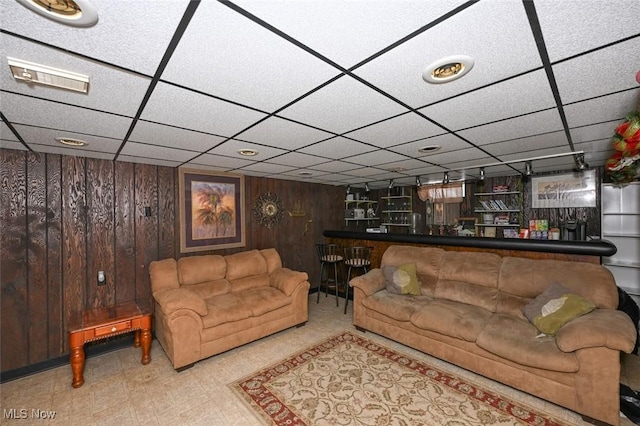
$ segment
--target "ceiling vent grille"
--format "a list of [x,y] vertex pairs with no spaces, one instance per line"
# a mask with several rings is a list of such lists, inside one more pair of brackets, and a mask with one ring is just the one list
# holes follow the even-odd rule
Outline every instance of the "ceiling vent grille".
[[89,81],[89,77],[85,75],[20,60],[8,57],[8,61],[12,74],[15,79],[31,83],[41,84],[84,93],[88,93]]

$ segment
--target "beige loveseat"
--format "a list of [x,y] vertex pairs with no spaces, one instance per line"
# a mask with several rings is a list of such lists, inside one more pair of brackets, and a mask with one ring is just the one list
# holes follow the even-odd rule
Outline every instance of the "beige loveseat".
[[247,251],[225,256],[217,255],[205,255],[180,258],[176,261],[172,258],[151,262],[149,269],[153,296],[155,300],[155,335],[176,369],[187,367],[197,361],[296,325],[304,325],[308,319],[308,294],[310,286],[307,274],[283,268],[280,256],[275,249]]
[[[611,273],[600,265],[577,262],[501,257],[492,253],[448,251],[436,248],[397,246],[388,247],[381,260],[381,267],[351,280],[350,284],[354,289],[354,325],[359,329],[377,333],[487,377],[573,410],[586,417],[617,425],[619,421],[620,350],[629,353],[633,350],[636,336],[633,324],[626,314],[616,310],[618,303],[617,287]],[[522,308],[556,281],[595,304],[598,308],[566,324],[553,336],[538,337],[540,331],[522,314]],[[386,265],[398,266],[416,263],[420,295],[396,294],[386,290],[383,269]]]

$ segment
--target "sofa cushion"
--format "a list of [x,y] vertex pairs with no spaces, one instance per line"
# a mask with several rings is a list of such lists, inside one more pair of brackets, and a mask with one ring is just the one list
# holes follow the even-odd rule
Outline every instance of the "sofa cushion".
[[282,262],[278,252],[275,248],[264,249],[260,250],[260,254],[264,257],[267,265],[268,273],[270,274],[279,269],[282,268]]
[[243,301],[243,303],[250,307],[252,316],[256,317],[292,303],[292,299],[277,289],[272,287],[261,287],[243,291],[237,294]]
[[224,258],[219,255],[200,255],[202,256],[183,257],[177,260],[178,274],[179,280],[181,285],[193,285],[223,279],[225,278],[227,265]]
[[411,323],[420,328],[471,342],[475,342],[477,337],[485,325],[492,316],[492,312],[476,306],[445,300],[433,300],[426,309],[415,310],[410,319]]
[[203,299],[207,299],[221,294],[228,293],[230,290],[230,286],[229,282],[225,279],[216,280],[187,286],[180,287],[186,289],[193,292]]
[[229,322],[238,321],[252,316],[252,307],[244,301],[242,297],[236,293],[227,293],[205,300],[208,310],[208,314],[202,318],[204,328],[212,327]]
[[396,266],[408,263],[415,263],[419,282],[421,283],[421,293],[432,297],[438,277],[441,260],[445,251],[439,248],[392,245],[385,250],[381,260],[381,267],[389,265]]
[[420,294],[420,285],[416,273],[416,263],[410,263],[397,266],[388,265],[382,267],[385,287],[388,292],[395,294],[418,295]]
[[476,344],[487,351],[506,359],[525,366],[560,372],[578,372],[579,365],[576,353],[564,353],[557,347],[555,338],[548,336],[536,337],[540,333],[529,321],[502,314],[494,314],[477,337]]
[[407,297],[403,295],[393,294],[385,290],[381,290],[362,300],[362,304],[367,308],[394,319],[398,321],[403,321],[408,322],[415,311],[427,307],[431,299],[426,296],[421,296]]
[[257,250],[250,250],[225,256],[227,267],[226,278],[230,281],[232,281],[251,276],[264,274],[268,274],[268,269],[267,262],[263,255]]
[[578,295],[572,293],[565,287],[558,283],[554,283],[523,308],[523,313],[532,324],[541,332],[548,335],[555,335],[560,328],[569,322],[595,309],[595,305],[590,301]]
[[230,292],[240,292],[251,289],[262,287],[270,286],[270,277],[266,272],[262,274],[254,275],[245,277],[230,281]]

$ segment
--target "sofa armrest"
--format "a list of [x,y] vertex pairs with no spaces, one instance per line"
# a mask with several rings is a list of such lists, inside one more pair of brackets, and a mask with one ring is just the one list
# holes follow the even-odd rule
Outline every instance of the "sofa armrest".
[[285,295],[290,296],[298,286],[308,280],[308,275],[306,272],[294,271],[283,267],[275,270],[269,275],[270,286],[276,288],[284,293]]
[[360,289],[368,296],[369,296],[385,288],[383,271],[379,268],[374,268],[376,269],[372,269],[365,274],[358,276],[350,280],[349,285],[352,287],[356,287]]
[[612,309],[596,309],[590,313],[573,320],[561,328],[556,335],[556,343],[559,349],[564,352],[572,352],[580,349],[592,347],[604,347],[629,353],[633,351],[636,339],[636,331],[632,322],[626,313]]
[[167,289],[158,291],[153,294],[153,296],[164,314],[168,315],[180,309],[188,309],[193,311],[202,316],[207,315],[208,311],[207,305],[203,299],[195,293],[185,288],[176,288],[174,289]]

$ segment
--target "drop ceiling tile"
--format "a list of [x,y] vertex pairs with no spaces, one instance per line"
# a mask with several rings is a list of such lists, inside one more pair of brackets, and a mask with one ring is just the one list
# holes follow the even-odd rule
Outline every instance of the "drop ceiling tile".
[[558,131],[563,128],[558,112],[554,109],[526,115],[524,116],[497,122],[464,130],[457,133],[473,143],[480,146],[492,143],[546,133]]
[[[414,38],[356,70],[355,73],[369,81],[386,92],[415,108],[421,107],[516,74],[542,66],[536,45],[530,30],[524,8],[521,2],[494,1],[477,3],[437,26]],[[452,55],[469,55],[475,59],[475,65],[471,71],[461,79],[445,84],[428,84],[422,80],[422,73],[430,63]]]
[[462,0],[431,2],[367,2],[365,8],[361,2],[327,1],[283,2],[269,2],[249,0],[242,0],[233,2],[251,13],[273,25],[333,61],[347,68],[374,54],[461,4]]
[[129,141],[138,142],[168,147],[174,147],[192,151],[196,151],[201,152],[206,151],[225,140],[225,138],[201,132],[192,131],[165,125],[140,120],[136,124],[129,138]]
[[480,158],[487,158],[488,155],[476,148],[465,148],[459,150],[442,152],[438,152],[427,157],[423,157],[422,159],[436,165],[442,166],[454,162],[465,161]]
[[263,162],[258,162],[242,168],[237,171],[242,172],[258,172],[268,174],[284,173],[295,169],[295,167],[269,163]]
[[240,139],[280,148],[292,150],[300,148],[328,138],[333,134],[278,117],[272,116],[238,135],[237,139]]
[[[559,60],[586,50],[593,49],[638,33],[638,23],[637,18],[640,14],[640,2],[633,0],[620,0],[604,2],[582,1],[578,2],[574,1],[536,0],[535,6],[549,56],[552,61]],[[607,15],[610,19],[602,18]]]
[[388,173],[381,169],[370,167],[363,167],[356,169],[350,170],[344,173],[352,176],[365,178],[374,176],[378,175],[382,173]]
[[290,152],[285,154],[277,156],[266,161],[266,162],[275,164],[286,165],[294,165],[297,167],[306,167],[324,163],[328,161],[326,158],[318,157],[311,155],[305,154],[298,152]]
[[[13,123],[24,123],[33,126],[55,129],[60,129],[60,137],[66,132],[74,132],[85,135],[97,135],[122,139],[126,134],[130,126],[132,119],[116,115],[58,103],[9,93],[3,93],[2,98],[3,105],[11,105],[11,108],[6,108],[3,112],[8,120]],[[51,112],[55,111],[55,113],[45,113],[35,114],[34,111]]]
[[[208,151],[209,154],[220,155],[242,159],[247,159],[253,162],[257,161],[261,161],[286,153],[287,151],[277,148],[260,145],[254,143],[235,140],[228,140]],[[252,149],[258,152],[255,156],[245,157],[237,152],[242,149]]]
[[169,159],[182,162],[188,161],[197,155],[199,152],[190,151],[183,149],[178,149],[155,145],[132,142],[127,142],[121,152],[121,155],[133,156],[154,159]]
[[[450,130],[458,130],[520,115],[555,107],[555,101],[544,70],[539,70],[493,85],[418,110],[424,114]],[[536,87],[536,93],[533,97],[530,92],[522,87]],[[478,108],[479,104],[485,107]]]
[[0,121],[0,139],[7,141],[18,141],[18,140],[11,130],[4,121]]
[[[572,102],[581,101],[588,97],[594,97],[628,89],[637,88],[636,74],[638,70],[638,61],[619,61],[619,58],[627,56],[632,52],[640,52],[640,37],[616,45],[603,50],[599,50],[568,61],[562,62],[553,66],[553,71],[561,96],[564,105]],[[613,64],[610,66],[593,66],[593,64]],[[640,24],[636,24],[638,31],[640,31]]]
[[23,150],[27,150],[27,146],[26,148],[21,142],[15,141],[0,139],[0,148],[5,149]]
[[[54,130],[45,128],[20,125],[14,125],[14,127],[29,146],[38,145],[38,149],[32,148],[38,151],[46,146],[59,148],[63,148],[68,152],[73,152],[77,156],[93,156],[88,153],[110,153],[112,160],[114,155],[121,145],[122,140],[95,136],[65,131]],[[64,137],[83,140],[89,144],[82,147],[66,147],[55,140],[56,137]]]
[[407,113],[399,116],[346,134],[346,136],[383,148],[398,145],[436,135],[443,132],[443,129],[415,113]]
[[405,159],[398,161],[391,162],[377,165],[376,167],[389,171],[397,171],[401,173],[407,173],[408,170],[414,169],[430,165],[425,163],[425,162],[418,159],[409,159],[405,158]]
[[169,167],[177,167],[181,165],[181,161],[174,161],[170,160],[153,158],[133,156],[127,155],[118,155],[118,161],[134,163],[147,164]]
[[[440,153],[452,151],[470,147],[469,143],[454,134],[448,133],[428,138],[409,143],[407,143],[389,148],[390,151],[396,152],[410,157],[419,158],[430,162],[429,157],[438,153]],[[422,147],[423,148],[429,146],[440,146],[440,150],[423,153],[419,151]]]
[[[246,105],[250,105],[266,111],[274,111],[338,74],[338,70],[218,2],[202,2],[162,75],[163,80],[172,82]],[[203,46],[213,46],[214,54],[203,54]]]
[[86,149],[80,151],[76,148],[68,148],[61,145],[60,146],[44,145],[33,144],[32,147],[36,152],[43,153],[61,155],[68,156],[92,158],[106,160],[113,160],[114,155],[110,153],[103,152]]
[[343,77],[320,89],[280,112],[279,115],[311,125],[334,133],[343,133],[351,130],[406,111],[406,109],[390,99],[350,77]]
[[407,173],[413,176],[420,176],[434,174],[442,174],[446,169],[440,166],[428,165],[423,165],[423,166],[413,169],[408,170]]
[[368,166],[374,166],[381,167],[385,169],[384,165],[389,163],[407,160],[407,156],[400,155],[389,151],[381,150],[370,152],[363,154],[357,155],[347,158],[348,161],[361,165]]
[[332,161],[308,167],[308,169],[316,171],[320,171],[330,173],[347,173],[351,170],[361,168],[358,165],[342,161]]
[[[510,161],[525,160],[531,158],[549,156],[547,155],[563,154],[573,152],[563,147],[554,147],[556,148],[536,149],[532,149],[528,151],[524,152],[505,155],[501,157],[502,161]],[[572,160],[574,156],[570,155],[560,157],[555,157],[552,159],[562,158],[566,157]],[[534,168],[541,160],[532,160]]]
[[596,153],[600,152],[613,153],[614,149],[611,139],[602,139],[598,140],[593,140],[586,142],[579,143],[575,144],[575,149],[578,151],[585,151],[585,156]]
[[451,170],[458,170],[472,168],[481,166],[485,164],[491,163],[495,160],[490,157],[479,157],[469,158],[465,160],[463,155],[462,157],[458,159],[459,161],[444,162],[440,164],[441,166]]
[[190,161],[184,166],[196,168],[198,165],[209,166],[217,168],[220,170],[231,170],[247,166],[255,162],[253,161],[219,155],[206,154],[206,153]]
[[574,144],[595,140],[606,139],[612,142],[616,127],[622,122],[621,119],[598,124],[584,126],[570,129],[570,133]]
[[571,150],[566,136],[563,131],[559,131],[540,135],[536,135],[528,137],[500,142],[491,144],[483,145],[482,148],[491,154],[500,158],[506,155],[528,151],[533,149],[560,148],[564,148],[567,152]]
[[[626,115],[637,109],[638,101],[640,94],[640,88],[632,90],[613,94],[593,99],[564,106],[564,110],[570,128],[598,123],[618,120],[622,121]],[[615,125],[611,130],[615,130]]]
[[99,21],[95,26],[84,28],[74,27],[60,24],[34,13],[16,2],[10,1],[2,1],[2,29],[68,50],[74,51],[93,58],[143,73],[149,76],[154,74],[177,27],[189,2],[188,0],[163,1],[153,3],[153,7],[149,7],[149,2],[145,1],[122,3],[109,0],[90,0],[99,13]]
[[3,48],[3,59],[6,67],[6,57],[17,59],[89,76],[89,93],[83,93],[59,89],[54,87],[38,84],[30,84],[26,82],[14,79],[11,72],[0,73],[0,85],[3,89],[23,94],[29,96],[41,97],[60,102],[134,117],[143,99],[151,80],[147,77],[142,77],[91,61],[63,52],[32,43],[4,34],[0,34],[0,44]]
[[159,83],[154,90],[141,116],[145,120],[168,124],[187,129],[196,130],[223,136],[232,136],[267,115],[265,114],[187,90],[163,83]]
[[322,157],[334,159],[339,159],[349,157],[356,154],[375,150],[377,148],[341,137],[336,137],[298,150],[299,152]]

